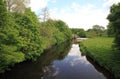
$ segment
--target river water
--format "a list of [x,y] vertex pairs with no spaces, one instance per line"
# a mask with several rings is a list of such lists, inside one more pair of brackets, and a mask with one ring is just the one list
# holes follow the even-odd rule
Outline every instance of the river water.
[[110,73],[108,72],[104,69],[98,66],[98,65],[91,61],[92,60],[83,55],[82,54],[81,52],[78,44],[69,44],[65,43],[47,50],[36,60],[38,61],[32,62],[25,62],[18,64],[14,65],[16,66],[11,69],[11,70],[4,73],[5,74],[0,74],[0,79],[113,79]]

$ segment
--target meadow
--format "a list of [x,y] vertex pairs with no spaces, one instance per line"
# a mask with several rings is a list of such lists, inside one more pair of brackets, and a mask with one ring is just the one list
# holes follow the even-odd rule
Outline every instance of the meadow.
[[112,47],[114,39],[115,38],[107,38],[109,37],[103,38],[103,37],[101,38],[90,38],[85,41],[81,42],[80,45],[80,50],[85,54],[91,58],[101,66],[105,68],[111,72],[117,79],[120,78],[120,51],[113,49]]

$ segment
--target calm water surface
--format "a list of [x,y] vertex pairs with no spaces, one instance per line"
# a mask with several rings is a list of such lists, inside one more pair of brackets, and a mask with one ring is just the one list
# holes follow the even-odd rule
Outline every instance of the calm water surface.
[[87,56],[82,56],[80,49],[78,44],[71,44],[73,45],[67,44],[62,44],[62,45],[54,47],[45,51],[45,53],[44,53],[40,56],[36,62],[24,62],[16,65],[11,71],[7,71],[6,73],[2,74],[0,74],[0,79],[113,79],[110,73],[109,73],[102,68],[97,65],[88,58],[85,57]]

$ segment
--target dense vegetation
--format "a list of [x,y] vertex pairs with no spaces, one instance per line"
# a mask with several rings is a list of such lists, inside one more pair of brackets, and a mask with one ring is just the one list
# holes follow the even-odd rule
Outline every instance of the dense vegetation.
[[119,53],[120,51],[117,50],[113,50],[111,46],[112,46],[112,43],[114,39],[112,38],[104,38],[98,37],[100,38],[94,38],[88,39],[85,41],[84,41],[81,43],[80,44],[81,47],[80,47],[84,54],[85,53],[90,57],[96,62],[102,66],[107,69],[111,72],[117,77],[120,77],[120,67],[119,69],[120,65],[120,55]]
[[106,37],[107,35],[107,31],[103,26],[97,25],[93,25],[93,27],[92,28],[87,30],[86,32],[86,36],[89,38],[98,37]]
[[97,25],[93,25],[91,29],[88,29],[86,32],[84,29],[76,28],[72,28],[71,30],[73,34],[77,37],[82,37],[83,38],[87,37],[88,38],[101,37],[107,37],[108,35],[107,36],[107,31],[103,26]]
[[108,29],[109,31],[109,35],[113,33],[115,37],[114,44],[115,42],[114,47],[120,50],[120,3],[116,4],[115,3],[112,7],[111,5],[110,13],[107,18],[109,21]]
[[85,38],[86,37],[86,33],[84,29],[74,28],[71,29],[71,30],[73,34],[77,35],[78,37]]
[[[21,12],[20,13],[17,9],[7,10],[6,2],[4,1],[11,1],[9,0],[0,0],[0,72],[5,72],[3,71],[9,67],[9,66],[13,66],[16,62],[17,63],[27,60],[36,60],[37,57],[42,53],[44,49],[51,47],[52,45],[59,44],[63,42],[71,39],[72,38],[72,34],[68,27],[63,21],[59,20],[48,20],[44,22],[39,22],[39,21],[37,17],[34,12],[31,11],[30,8],[21,8]],[[14,8],[20,8],[20,6],[18,6]],[[23,0],[19,0],[21,1]]]

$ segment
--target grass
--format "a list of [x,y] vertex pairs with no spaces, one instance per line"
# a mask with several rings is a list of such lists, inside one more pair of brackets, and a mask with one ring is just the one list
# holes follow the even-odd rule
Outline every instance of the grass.
[[116,50],[113,50],[112,48],[113,40],[115,39],[111,38],[107,38],[108,37],[104,38],[90,38],[85,41],[84,41],[80,43],[80,47],[81,51],[90,57],[96,62],[100,65],[102,66],[111,72],[116,78],[120,78],[120,51]]

